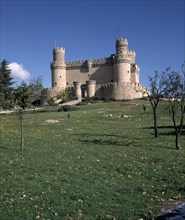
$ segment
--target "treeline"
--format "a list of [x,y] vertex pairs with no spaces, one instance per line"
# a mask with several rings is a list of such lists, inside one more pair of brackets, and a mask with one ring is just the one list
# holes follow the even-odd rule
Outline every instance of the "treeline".
[[5,60],[4,59],[1,63],[0,68],[0,109],[9,109],[17,106],[24,109],[31,106],[31,105],[35,105],[38,106],[41,98],[41,94],[43,89],[43,79],[40,75],[38,78],[32,80],[31,79],[29,83],[27,83],[23,81],[20,85],[16,87],[14,86],[15,82],[14,82],[12,77],[11,76],[11,71],[8,67],[9,63]]

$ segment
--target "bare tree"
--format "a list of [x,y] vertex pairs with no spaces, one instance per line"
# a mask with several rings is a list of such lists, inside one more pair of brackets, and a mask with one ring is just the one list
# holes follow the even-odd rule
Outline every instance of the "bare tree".
[[164,84],[165,88],[164,89],[164,97],[168,99],[171,111],[173,124],[174,126],[176,139],[175,140],[176,149],[180,150],[180,138],[183,127],[185,114],[185,72],[184,75],[183,75],[175,71],[173,71],[169,68],[165,75]]
[[160,100],[162,96],[163,88],[163,83],[164,73],[160,73],[157,71],[156,70],[154,76],[150,77],[149,76],[149,81],[150,93],[148,95],[149,100],[151,104],[153,112],[153,119],[154,131],[155,137],[158,137],[157,113],[157,108]]

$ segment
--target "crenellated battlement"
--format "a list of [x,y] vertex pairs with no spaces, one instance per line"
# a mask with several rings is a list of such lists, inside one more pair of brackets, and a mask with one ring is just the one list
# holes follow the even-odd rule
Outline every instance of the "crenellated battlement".
[[136,54],[134,50],[129,50],[128,53],[128,55],[131,61],[131,63],[135,63],[135,60]]
[[136,56],[136,52],[133,50],[129,50],[128,53],[128,55],[136,57],[134,56]]
[[87,68],[89,70],[91,68],[100,66],[113,65],[113,58],[111,57],[106,58],[92,59],[82,60],[72,61],[66,62],[66,67],[69,71],[69,69],[74,69]]
[[109,57],[110,58],[105,58],[91,59],[84,60],[70,61],[66,62],[66,65],[69,65],[67,66],[72,65],[79,65],[77,64],[82,65],[88,62],[89,61],[93,63],[91,64],[97,64],[110,62],[111,58]]
[[70,61],[66,62],[67,65],[74,64],[82,64],[86,61],[84,60],[80,60],[76,61]]
[[97,84],[97,87],[100,87],[98,88],[103,87],[110,87],[125,86],[132,86],[134,88],[143,88],[144,86],[143,85],[139,83],[125,82],[112,82],[108,83],[102,84]]
[[101,63],[106,63],[108,60],[108,58],[101,58],[97,59],[93,59],[92,60],[91,59],[92,63],[96,64]]
[[65,52],[65,48],[59,47],[55,47],[53,50],[53,52],[57,53],[56,52],[58,53]]

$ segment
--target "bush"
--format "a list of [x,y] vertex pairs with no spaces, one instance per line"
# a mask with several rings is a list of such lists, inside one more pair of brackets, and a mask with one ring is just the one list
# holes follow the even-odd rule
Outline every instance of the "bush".
[[97,96],[93,96],[92,99],[93,100],[101,100],[101,98]]
[[112,100],[110,99],[104,99],[101,101],[106,102],[112,102]]
[[58,92],[56,96],[55,97],[56,100],[60,100],[59,104],[60,104],[70,101],[70,94],[71,96],[70,92],[65,90],[66,91],[62,91]]
[[61,108],[57,110],[60,112],[65,112],[78,110],[80,108],[78,108],[74,106],[66,105],[64,105],[60,107]]
[[141,97],[143,98],[139,98],[139,100],[144,100],[149,101],[148,97]]
[[88,102],[84,101],[78,103],[75,105],[79,106],[88,105]]

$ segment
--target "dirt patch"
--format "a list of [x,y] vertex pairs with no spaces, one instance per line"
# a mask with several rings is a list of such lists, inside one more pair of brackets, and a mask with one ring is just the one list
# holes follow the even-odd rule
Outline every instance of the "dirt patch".
[[55,124],[56,123],[60,123],[60,121],[58,120],[49,120],[51,119],[45,121],[48,123]]
[[0,111],[0,114],[11,114],[15,112],[15,111],[6,110],[2,111],[4,110]]

